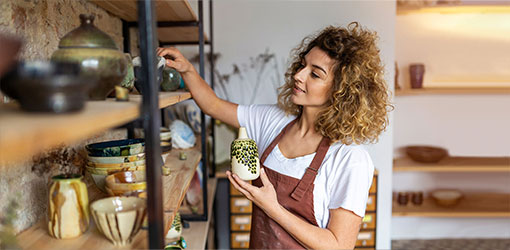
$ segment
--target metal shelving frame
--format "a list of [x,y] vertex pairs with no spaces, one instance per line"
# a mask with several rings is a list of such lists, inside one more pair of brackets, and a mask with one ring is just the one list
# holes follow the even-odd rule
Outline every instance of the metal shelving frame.
[[[159,133],[159,128],[162,121],[158,105],[158,89],[155,84],[157,71],[155,61],[157,46],[196,44],[194,41],[174,43],[157,42],[157,27],[169,27],[198,26],[199,38],[198,45],[199,45],[200,66],[199,70],[201,77],[205,79],[204,39],[203,16],[203,0],[198,1],[199,22],[156,22],[153,1],[149,0],[138,0],[138,22],[129,22],[122,20],[123,43],[125,52],[130,52],[130,27],[138,27],[139,31],[140,51],[140,56],[142,60],[142,79],[148,87],[148,91],[144,91],[143,96],[141,119],[124,125],[128,130],[128,137],[134,138],[134,128],[142,122],[145,132],[146,167],[147,189],[148,198],[147,205],[149,224],[149,249],[163,249],[165,245],[164,238],[164,218],[162,190],[162,174],[159,165],[161,161],[161,153]],[[182,215],[183,220],[196,221],[207,221],[208,217],[207,204],[207,180],[209,176],[207,172],[208,166],[205,113],[201,112],[201,133],[202,157],[201,161],[203,202],[204,212],[199,215]],[[212,22],[212,0],[210,0],[210,43],[210,52],[211,74],[211,86],[214,90],[214,74]],[[213,154],[212,177],[215,172],[214,153]],[[212,129],[213,143],[212,152],[214,152],[214,129]]]

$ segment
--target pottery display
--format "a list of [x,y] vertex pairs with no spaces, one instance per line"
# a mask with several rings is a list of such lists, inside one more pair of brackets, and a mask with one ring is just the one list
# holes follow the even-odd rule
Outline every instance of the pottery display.
[[98,230],[116,246],[123,246],[129,244],[134,236],[138,233],[146,216],[146,200],[135,197],[110,197],[95,201],[90,206],[90,210]]
[[182,78],[179,72],[173,68],[165,66],[163,70],[163,79],[161,83],[161,90],[164,91],[174,91],[178,89],[179,89],[182,79]]
[[258,149],[256,144],[254,140],[248,138],[247,133],[245,127],[240,127],[237,139],[232,142],[231,147],[231,171],[242,179],[247,181],[257,179],[260,174],[260,165],[259,160]]
[[135,166],[137,167],[119,168],[94,168],[86,167],[87,172],[88,172],[94,181],[97,187],[102,191],[106,193],[105,184],[105,179],[108,175],[113,174],[118,172],[129,171],[141,171],[145,172],[145,166]]
[[82,109],[87,98],[87,92],[95,83],[98,80],[92,76],[85,76],[80,71],[80,66],[77,64],[41,61],[20,62],[0,79],[1,84],[0,88],[5,95],[18,100],[22,109],[26,111],[35,112],[44,112],[61,113],[77,111]]
[[88,228],[89,224],[88,193],[86,185],[82,180],[82,176],[77,174],[71,174],[69,175],[59,175],[52,177],[49,188],[48,207],[48,231],[51,236],[60,239],[67,239],[76,237],[82,235]]
[[89,92],[90,99],[95,100],[104,100],[113,89],[115,85],[119,85],[123,80],[127,72],[127,64],[126,56],[120,51],[111,37],[94,26],[94,16],[90,15],[80,14],[81,25],[64,36],[59,43],[58,48],[51,57],[51,61],[79,63],[83,73],[87,75],[97,76],[98,80],[97,83]]
[[409,69],[410,76],[411,88],[422,88],[423,84],[423,77],[425,72],[425,68],[424,64],[410,64]]
[[88,162],[104,164],[119,163],[123,163],[140,161],[145,159],[145,153],[138,153],[140,154],[124,156],[106,157],[102,157],[88,156],[87,161],[88,159]]
[[145,159],[140,160],[131,162],[113,163],[101,163],[87,162],[87,166],[89,167],[96,168],[106,168],[104,169],[113,168],[124,168],[140,166],[145,166]]
[[425,146],[417,145],[415,146],[409,146],[405,147],[405,150],[408,156],[413,160],[418,162],[429,163],[434,163],[438,162],[445,157],[448,156],[448,152],[446,149],[438,147],[430,146]]
[[167,233],[165,237],[166,241],[177,241],[180,237],[182,233],[182,228],[181,217],[179,212],[177,212],[175,216],[170,229]]
[[98,156],[102,157],[109,156],[126,156],[139,154],[144,152],[144,139],[125,139],[121,140],[116,140],[90,144],[86,146],[89,156]]
[[437,205],[445,207],[450,207],[455,205],[460,201],[463,196],[461,192],[459,190],[453,189],[440,189],[436,190],[431,193],[431,197],[433,198]]
[[142,171],[124,171],[109,175],[105,179],[105,188],[108,194],[112,196],[133,196],[142,198],[146,198],[146,188],[145,173]]
[[[145,87],[143,82],[142,81],[143,76],[142,75],[142,69],[141,58],[136,56],[133,60],[134,71],[135,77],[135,87],[141,95],[142,94],[143,94]],[[161,83],[162,83],[163,79],[163,70],[165,66],[166,61],[163,57],[157,56],[156,58],[156,62],[155,62],[157,69],[156,81],[155,83],[157,87],[155,88],[159,91]]]
[[133,89],[135,80],[134,69],[131,56],[129,53],[125,53],[124,55],[125,55],[127,62],[127,70],[126,74],[124,78],[120,84],[120,86],[125,88],[129,90]]

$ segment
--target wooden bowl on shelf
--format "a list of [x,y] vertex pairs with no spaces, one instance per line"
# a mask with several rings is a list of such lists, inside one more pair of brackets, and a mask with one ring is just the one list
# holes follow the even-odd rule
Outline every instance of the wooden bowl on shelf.
[[446,149],[438,147],[428,146],[406,146],[405,150],[408,156],[413,160],[418,162],[429,163],[434,163],[438,162],[445,157],[448,156],[448,152]]
[[439,190],[434,190],[431,194],[431,196],[437,205],[445,207],[449,207],[454,206],[459,203],[463,196],[461,192],[459,190],[455,189],[437,189]]

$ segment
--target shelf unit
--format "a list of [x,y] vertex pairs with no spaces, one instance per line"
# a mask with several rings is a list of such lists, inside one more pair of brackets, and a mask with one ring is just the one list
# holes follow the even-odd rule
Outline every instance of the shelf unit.
[[510,6],[507,2],[506,4],[501,1],[472,1],[459,4],[439,4],[431,6],[401,6],[397,5],[397,15],[401,15],[421,13],[438,13],[442,14],[481,13],[510,13]]
[[466,193],[459,203],[451,207],[444,207],[436,205],[436,204],[432,198],[424,198],[423,204],[417,206],[415,205],[400,206],[395,200],[393,203],[393,216],[432,217],[510,217],[510,193]]
[[438,95],[459,94],[493,94],[510,95],[510,87],[489,87],[485,88],[477,87],[443,87],[437,88],[431,88],[409,89],[401,89],[395,91],[395,96],[401,96],[424,95]]
[[394,166],[393,171],[396,172],[414,171],[431,172],[510,172],[510,157],[447,157],[436,163],[419,163],[407,157],[394,159]]

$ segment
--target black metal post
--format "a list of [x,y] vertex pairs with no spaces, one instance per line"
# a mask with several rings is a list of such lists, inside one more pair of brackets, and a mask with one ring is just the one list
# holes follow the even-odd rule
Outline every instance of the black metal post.
[[[213,43],[214,39],[213,32],[213,0],[209,0],[209,20],[210,30],[209,34],[210,38],[210,77],[211,87],[214,92],[214,71],[215,67],[214,56],[214,48]],[[212,164],[211,173],[208,175],[213,178],[216,174],[216,170],[215,147],[215,119],[211,117],[211,123],[212,145]]]
[[[206,120],[205,113],[201,111],[201,126],[202,158],[202,163],[201,167],[203,179],[202,192],[203,190],[203,197],[204,219],[207,220],[208,216],[208,208],[207,204],[208,202],[207,191],[208,185],[207,187],[208,173],[207,175],[208,164],[207,145]],[[200,66],[200,74],[203,79],[205,79],[204,41],[203,15],[203,1],[199,0],[198,4],[199,20],[199,44]]]
[[152,0],[139,0],[138,5],[140,52],[142,64],[142,78],[145,90],[143,94],[142,111],[142,116],[144,120],[145,138],[146,166],[147,196],[147,208],[149,223],[149,249],[164,249],[164,224],[162,190],[161,155],[159,132],[160,121],[158,93],[156,86],[156,48],[157,36],[155,22],[154,5]]

